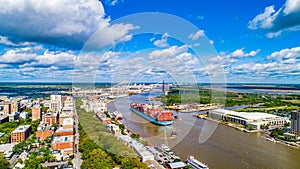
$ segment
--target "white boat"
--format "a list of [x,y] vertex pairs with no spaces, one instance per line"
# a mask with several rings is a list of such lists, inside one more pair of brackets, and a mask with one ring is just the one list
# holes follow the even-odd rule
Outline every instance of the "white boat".
[[117,120],[122,120],[122,118],[123,118],[121,113],[117,111],[116,111],[112,113],[112,116]]
[[171,151],[171,150],[167,145],[163,144],[162,143],[161,147],[163,150],[169,152],[167,151]]
[[273,138],[266,138],[267,140],[272,142],[276,142],[277,141]]
[[190,165],[192,169],[209,169],[209,167],[205,164],[201,162],[194,158],[194,156],[190,155],[191,156],[187,159],[186,164]]

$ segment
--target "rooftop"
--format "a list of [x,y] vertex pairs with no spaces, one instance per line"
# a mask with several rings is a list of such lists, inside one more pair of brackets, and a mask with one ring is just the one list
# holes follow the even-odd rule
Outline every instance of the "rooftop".
[[51,125],[50,125],[46,123],[42,123],[44,122],[40,123],[37,129],[37,131],[47,131],[51,130]]
[[63,120],[62,125],[73,125],[74,123],[74,119],[72,118],[66,118],[64,119]]
[[57,143],[70,142],[74,142],[74,137],[72,136],[60,136],[58,137],[54,137],[52,144],[53,143]]
[[58,132],[70,132],[71,131],[72,133],[73,129],[74,128],[69,128],[65,129],[61,127],[60,127],[55,131]]
[[8,117],[9,116],[0,115],[0,120],[2,120]]
[[169,163],[167,164],[169,165],[171,169],[182,168],[186,166],[186,164],[180,161],[181,162],[177,162]]
[[221,114],[234,116],[242,118],[246,120],[254,120],[252,121],[266,119],[278,118],[282,118],[279,116],[275,115],[266,113],[256,112],[238,112],[222,109],[217,109],[212,111],[216,112],[221,113]]
[[11,133],[25,132],[29,127],[30,129],[31,125],[21,125],[23,126],[19,126]]

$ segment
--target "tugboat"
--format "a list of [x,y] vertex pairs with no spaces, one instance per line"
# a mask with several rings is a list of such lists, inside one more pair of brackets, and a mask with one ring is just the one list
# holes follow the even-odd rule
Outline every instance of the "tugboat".
[[174,129],[171,133],[171,137],[176,137],[177,135],[176,131]]

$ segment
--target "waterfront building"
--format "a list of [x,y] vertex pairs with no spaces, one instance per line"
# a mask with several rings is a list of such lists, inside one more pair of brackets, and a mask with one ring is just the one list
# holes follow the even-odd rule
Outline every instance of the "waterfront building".
[[144,145],[136,140],[131,138],[130,136],[126,135],[121,135],[121,136],[117,138],[122,141],[127,145],[133,149],[138,155],[142,162],[144,162],[150,160],[154,160],[154,154],[147,149]]
[[62,96],[60,95],[50,95],[50,111],[53,112],[60,112],[62,107]]
[[20,142],[24,141],[25,140],[30,136],[31,132],[31,125],[23,125],[18,127],[12,132],[11,133],[11,143]]
[[118,137],[121,135],[121,131],[119,127],[120,126],[114,125],[116,124],[106,123],[106,127],[107,131],[113,134]]
[[256,129],[259,130],[261,125],[270,125],[270,128],[282,127],[288,120],[287,118],[278,116],[276,115],[266,113],[254,112],[249,112],[251,113],[245,112],[237,112],[229,110],[221,109],[214,109],[216,110],[212,110],[209,114],[209,117],[214,119],[227,121],[234,122],[247,126],[252,126]]
[[52,137],[53,133],[52,127],[51,127],[52,125],[42,122],[41,122],[38,127],[37,129],[36,136],[38,138],[43,141],[47,139],[48,137]]
[[291,133],[298,135],[300,135],[300,111],[293,111],[291,114]]
[[39,120],[41,119],[42,115],[42,107],[39,105],[35,105],[31,108],[32,112],[32,121]]

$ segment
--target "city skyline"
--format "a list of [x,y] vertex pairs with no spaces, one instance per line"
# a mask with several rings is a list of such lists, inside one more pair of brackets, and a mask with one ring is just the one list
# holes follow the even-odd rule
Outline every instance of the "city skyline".
[[[193,0],[188,2],[167,0],[162,2],[158,1],[151,1],[107,0],[101,1],[91,0],[79,2],[75,1],[55,1],[51,2],[27,1],[7,1],[7,6],[1,6],[0,18],[3,22],[0,26],[0,82],[72,82],[76,62],[83,46],[89,38],[99,27],[104,30],[100,35],[99,41],[104,44],[108,43],[123,42],[116,45],[113,51],[106,53],[106,59],[94,66],[101,66],[97,73],[97,82],[115,82],[112,77],[112,73],[119,72],[114,69],[119,68],[127,55],[152,56],[156,54],[184,59],[183,62],[192,63],[184,69],[193,73],[197,82],[209,82],[209,77],[205,71],[214,69],[217,60],[224,70],[226,82],[257,83],[298,83],[300,72],[300,57],[299,34],[300,0],[260,1],[247,0],[242,2],[217,0],[211,1],[199,1]],[[199,28],[198,32],[191,35],[190,39],[193,40],[206,35],[210,44],[215,48],[216,54],[209,63],[197,63],[195,53],[189,49],[190,47],[177,41],[169,32],[157,35],[145,35],[142,40],[130,34],[132,30],[138,29],[138,25],[128,24],[112,24],[113,21],[124,16],[142,12],[148,12],[167,13],[181,18],[193,24]],[[167,74],[167,71],[154,68],[143,69],[141,81],[148,79],[152,80],[159,75],[158,80],[162,79],[162,74]],[[153,50],[144,52],[143,50],[149,48]],[[134,70],[141,70],[139,66]],[[96,58],[88,58],[92,61]],[[183,70],[176,70],[180,73]]]

